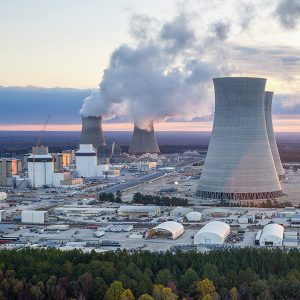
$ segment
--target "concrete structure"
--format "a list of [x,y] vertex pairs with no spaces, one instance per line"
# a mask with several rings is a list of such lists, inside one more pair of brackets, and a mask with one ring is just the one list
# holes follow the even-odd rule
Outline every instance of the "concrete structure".
[[151,205],[152,206],[136,205],[123,205],[119,207],[118,211],[118,215],[121,216],[132,218],[147,217],[153,217],[157,216],[161,214],[161,210],[159,206],[155,206]]
[[36,223],[41,224],[46,223],[44,222],[48,220],[48,212],[46,211],[41,211],[24,210],[21,214],[21,222],[24,223]]
[[96,176],[97,156],[96,150],[94,149],[92,144],[80,144],[80,149],[75,153],[76,157],[76,169],[79,176],[86,177],[94,177]]
[[276,169],[279,179],[283,179],[285,177],[284,175],[284,171],[279,154],[275,137],[273,128],[272,115],[272,106],[273,92],[267,91],[266,90],[264,99],[265,109],[265,115],[267,132],[270,145],[273,158]]
[[268,224],[263,228],[262,233],[260,239],[260,245],[267,246],[282,246],[283,242],[284,231],[284,227],[278,224]]
[[215,95],[215,111],[213,129],[209,146],[198,188],[197,195],[202,198],[244,200],[248,200],[263,199],[281,197],[283,194],[274,163],[267,133],[264,109],[264,97],[266,80],[261,78],[218,78],[214,79]]
[[217,244],[224,244],[225,241],[227,237],[230,233],[230,227],[227,223],[219,221],[213,221],[208,223],[202,228],[199,231],[194,237],[194,244],[210,244],[208,245]]
[[0,223],[6,219],[6,214],[5,210],[0,210]]
[[7,198],[7,193],[5,192],[0,192],[0,201],[5,201]]
[[0,160],[0,185],[6,186],[7,185],[11,185],[10,182],[14,182],[8,179],[12,178],[15,175],[19,174],[19,173],[21,170],[21,160],[12,158],[3,158],[1,159]]
[[98,117],[94,116],[90,116],[88,117],[82,117],[82,129],[80,139],[80,144],[92,144],[95,149],[97,149],[101,146],[106,144],[102,130],[102,116],[98,116]]
[[29,185],[36,188],[46,186],[52,186],[53,182],[52,176],[54,171],[54,159],[48,152],[48,147],[40,146],[42,147],[34,147],[33,150],[32,155],[29,156],[27,160],[28,168],[28,177]]
[[143,154],[148,153],[152,154],[157,153],[159,154],[160,152],[159,146],[158,146],[154,130],[153,122],[152,121],[146,129],[144,129],[140,128],[135,122],[134,127],[134,129],[131,141],[128,152],[131,155],[139,155]]
[[184,233],[184,229],[183,225],[174,221],[167,221],[163,223],[162,223],[155,227],[151,229],[149,229],[146,233],[146,238],[150,238],[164,236],[169,237],[173,239],[177,239],[179,237]]
[[202,217],[202,214],[199,212],[193,211],[188,213],[187,213],[185,217],[186,217],[187,221],[192,222],[197,222],[201,221]]
[[51,153],[51,155],[54,159],[54,169],[55,171],[59,171],[63,169],[63,154],[61,153]]

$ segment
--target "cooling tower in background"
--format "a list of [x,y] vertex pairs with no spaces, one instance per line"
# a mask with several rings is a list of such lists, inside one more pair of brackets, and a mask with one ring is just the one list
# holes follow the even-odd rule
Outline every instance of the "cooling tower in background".
[[209,146],[199,183],[197,194],[201,198],[245,200],[264,199],[279,197],[283,195],[280,183],[277,174],[273,158],[266,128],[266,124],[264,108],[264,98],[266,79],[259,78],[235,77],[230,77],[226,78],[218,78],[214,79],[215,96],[215,111],[213,129]]
[[153,125],[152,121],[146,129],[140,129],[136,123],[134,125],[134,129],[131,141],[128,152],[131,155],[138,155],[148,153],[153,154],[157,153],[159,155],[160,151],[156,138]]
[[283,169],[280,157],[278,150],[276,141],[273,128],[272,115],[272,108],[273,92],[267,91],[265,93],[265,115],[267,131],[269,141],[274,162],[279,179],[283,179],[285,177],[284,173],[284,169]]
[[105,145],[105,139],[102,130],[102,118],[101,116],[95,117],[97,116],[91,116],[87,117],[82,117],[82,129],[80,139],[80,144],[92,144],[94,148],[99,149],[99,147]]

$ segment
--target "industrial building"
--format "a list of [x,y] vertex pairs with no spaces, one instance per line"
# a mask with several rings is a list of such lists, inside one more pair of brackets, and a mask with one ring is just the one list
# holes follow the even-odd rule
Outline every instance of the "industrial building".
[[133,163],[129,163],[128,166],[128,171],[131,172],[144,172],[146,173],[156,168],[157,162],[135,162]]
[[279,179],[283,179],[285,177],[284,172],[279,154],[275,137],[273,128],[272,115],[272,108],[273,92],[267,91],[266,90],[264,99],[265,107],[265,115],[267,132],[270,145],[273,158],[276,169]]
[[7,198],[7,193],[5,192],[0,192],[0,201],[5,201]]
[[131,141],[128,152],[131,155],[141,155],[146,153],[155,154],[159,154],[160,150],[157,142],[154,130],[153,122],[152,121],[146,129],[144,129],[140,128],[136,122],[134,125],[134,129]]
[[208,223],[202,228],[199,231],[194,237],[194,244],[206,244],[210,245],[219,244],[219,245],[224,244],[225,241],[227,237],[230,233],[230,227],[227,223],[219,221],[213,221]]
[[168,237],[173,239],[177,239],[178,238],[184,233],[184,229],[183,225],[177,222],[173,221],[166,221],[151,229],[149,229],[146,233],[146,238],[164,237]]
[[86,177],[94,177],[96,176],[97,156],[96,150],[94,148],[92,144],[80,144],[80,146],[79,150],[75,152],[76,160],[76,169],[79,176]]
[[34,188],[46,186],[52,186],[53,181],[52,177],[54,172],[54,159],[48,152],[48,147],[43,146],[39,147],[34,147],[31,155],[27,158],[28,170],[28,177],[29,185]]
[[0,210],[0,224],[3,220],[4,222],[6,218],[6,214],[5,210]]
[[263,229],[259,240],[260,244],[260,245],[267,246],[282,246],[283,242],[284,232],[284,227],[278,224],[267,224]]
[[268,137],[266,126],[264,103],[265,89],[266,79],[260,78],[236,77],[230,77],[226,78],[217,78],[213,79],[215,91],[215,110],[213,128],[208,150],[204,165],[202,171],[197,192],[197,196],[203,198],[237,200],[269,199],[283,196],[282,189],[277,174]]
[[21,160],[12,158],[3,158],[1,159],[0,160],[0,186],[10,186],[14,185],[14,175],[18,175],[22,168],[21,164]]
[[21,214],[21,222],[24,223],[42,224],[48,221],[48,212],[46,211],[41,211],[27,210],[23,210]]
[[148,217],[153,217],[157,216],[161,214],[161,210],[159,206],[155,206],[151,205],[147,206],[141,205],[123,205],[119,207],[118,211],[117,211],[119,216],[127,217],[131,218]]

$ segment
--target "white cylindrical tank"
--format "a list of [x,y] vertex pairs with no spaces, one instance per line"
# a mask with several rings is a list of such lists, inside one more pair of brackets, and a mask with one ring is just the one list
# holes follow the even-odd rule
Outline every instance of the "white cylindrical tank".
[[[40,148],[34,148],[33,152],[34,153],[27,158],[28,168],[28,177],[29,185],[33,187],[53,186],[52,176],[54,171],[54,158],[48,153],[48,149],[45,147],[40,147],[44,152],[40,152]],[[44,153],[45,154],[39,154],[39,153]]]
[[264,100],[265,106],[265,113],[267,132],[269,141],[274,162],[279,179],[283,179],[284,177],[284,171],[279,154],[275,137],[273,128],[272,115],[272,106],[273,92],[267,91],[265,93],[265,102]]
[[6,200],[7,197],[7,193],[5,192],[0,192],[0,201],[2,201]]
[[198,188],[197,195],[202,198],[252,200],[259,199],[275,198],[283,196],[281,187],[275,167],[267,133],[264,106],[264,100],[266,79],[260,78],[234,77],[218,78],[214,79],[215,95],[215,109],[213,129],[209,146]]
[[76,152],[75,157],[76,155],[76,169],[79,176],[84,177],[93,177],[97,176],[96,172],[97,162],[97,154],[95,149],[94,149],[92,144],[80,144],[80,149]]

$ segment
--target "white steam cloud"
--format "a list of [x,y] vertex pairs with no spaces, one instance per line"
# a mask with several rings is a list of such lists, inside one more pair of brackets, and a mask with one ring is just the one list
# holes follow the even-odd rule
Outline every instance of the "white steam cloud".
[[[171,117],[188,119],[210,115],[212,111],[212,77],[229,73],[223,56],[219,58],[218,49],[222,53],[221,44],[228,36],[230,29],[230,25],[222,22],[212,24],[205,30],[206,34],[200,37],[196,33],[192,24],[191,16],[182,13],[169,22],[160,25],[157,20],[144,16],[134,16],[131,23],[131,35],[133,39],[133,44],[123,44],[113,52],[108,68],[104,72],[103,78],[98,89],[85,99],[81,112],[82,116],[101,115],[107,118],[120,114],[126,115],[131,120],[141,125],[153,121],[161,121]],[[214,52],[208,49],[207,44],[214,48]]]

